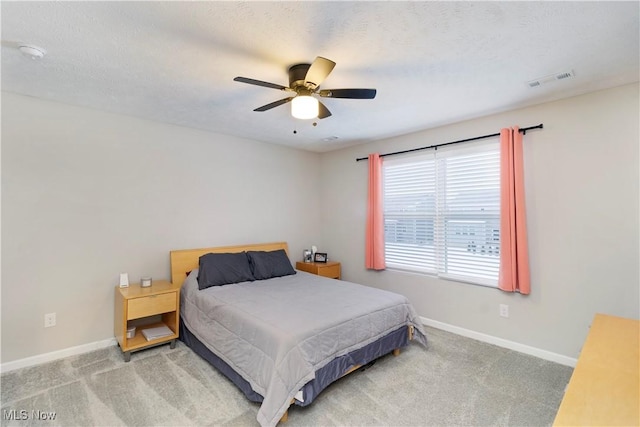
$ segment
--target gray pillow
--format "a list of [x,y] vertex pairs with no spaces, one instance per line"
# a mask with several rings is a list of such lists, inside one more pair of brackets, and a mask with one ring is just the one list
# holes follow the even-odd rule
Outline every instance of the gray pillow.
[[249,251],[247,252],[253,276],[256,280],[262,280],[277,277],[296,274],[295,270],[292,266],[285,250],[281,249],[282,250],[270,251]]
[[204,255],[199,258],[198,286],[200,291],[210,287],[255,280],[251,270],[248,257],[246,252],[239,253],[209,253]]

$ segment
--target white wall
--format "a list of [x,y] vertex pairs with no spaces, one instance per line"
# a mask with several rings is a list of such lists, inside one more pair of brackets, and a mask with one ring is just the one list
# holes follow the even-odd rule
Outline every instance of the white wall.
[[[177,249],[273,241],[288,241],[293,259],[320,236],[319,198],[306,188],[317,188],[319,182],[319,158],[318,154],[45,101],[2,92],[2,363],[107,339],[113,337],[113,292],[120,272],[127,272],[133,281],[146,274],[156,279],[169,279],[169,250]],[[44,329],[43,316],[51,312],[57,312],[57,327]]]
[[[569,99],[540,105],[324,154],[321,160],[321,179],[323,186],[323,245],[333,259],[341,261],[344,279],[400,292],[408,296],[422,317],[573,358],[577,357],[595,312],[635,318],[640,318],[639,271],[639,85],[633,84]],[[426,276],[391,271],[371,272],[364,269],[364,245],[367,163],[354,160],[376,151],[382,153],[424,146],[498,132],[500,128],[517,125],[522,127],[544,123],[544,129],[528,132],[524,139],[528,222],[532,290],[531,295],[508,294],[495,289],[441,280]],[[498,307],[502,302],[510,305],[510,319],[498,317]]]
[[[128,272],[133,281],[143,275],[168,279],[170,249],[283,240],[288,240],[293,259],[312,242],[342,264],[344,279],[401,292],[410,298],[420,315],[426,318],[576,358],[595,312],[639,318],[639,88],[636,84],[496,115],[320,155],[252,141],[2,93],[2,286],[1,291],[2,363],[111,338],[113,334],[113,290],[120,272]],[[363,251],[367,163],[354,160],[375,151],[388,152],[497,132],[502,126],[542,124],[546,128],[525,135],[525,156],[532,290],[530,296],[512,295],[491,289],[391,271],[377,273],[365,271]],[[58,326],[44,329],[43,315],[56,311]],[[510,319],[498,317],[498,304],[510,304]],[[319,196],[307,188],[321,188]]]

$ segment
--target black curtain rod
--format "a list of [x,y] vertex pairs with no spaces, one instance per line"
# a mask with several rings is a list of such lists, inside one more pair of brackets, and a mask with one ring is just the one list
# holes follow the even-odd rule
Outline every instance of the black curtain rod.
[[[486,135],[455,141],[423,147],[382,154],[379,157],[383,157],[401,154],[429,149],[433,148],[437,150],[438,147],[456,144],[466,142],[478,140],[493,137],[500,136],[500,133],[493,133],[495,134]],[[519,129],[519,131],[526,135],[526,131],[534,129],[543,129],[543,123],[538,125]],[[357,158],[356,161],[368,160],[368,157],[363,157],[361,158]]]

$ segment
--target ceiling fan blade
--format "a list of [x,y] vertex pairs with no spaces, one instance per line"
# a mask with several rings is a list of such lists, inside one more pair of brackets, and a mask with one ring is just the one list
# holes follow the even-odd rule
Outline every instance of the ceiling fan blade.
[[322,102],[318,101],[319,105],[319,108],[318,119],[323,119],[331,116],[332,114],[328,109]]
[[376,89],[328,89],[324,90],[321,90],[317,93],[322,97],[338,98],[361,99],[371,99],[375,98],[377,92]]
[[291,101],[294,97],[288,97],[262,106],[255,109],[252,111],[263,112],[276,107],[287,103]]
[[309,84],[314,89],[320,86],[322,83],[332,71],[336,64],[336,63],[328,59],[321,57],[316,57],[316,58],[309,68],[306,74],[305,79],[305,85]]
[[236,77],[232,80],[239,82],[255,85],[260,86],[276,89],[283,90],[288,90],[289,88],[281,85],[253,79],[244,77]]

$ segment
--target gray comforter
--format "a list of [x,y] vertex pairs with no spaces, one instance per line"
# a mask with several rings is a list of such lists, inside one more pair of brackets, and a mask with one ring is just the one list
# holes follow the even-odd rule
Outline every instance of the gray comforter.
[[197,285],[197,269],[185,281],[181,293],[181,317],[190,331],[214,353],[228,364],[250,384],[252,389],[264,397],[257,418],[262,427],[276,425],[289,406],[292,399],[303,385],[314,378],[314,373],[333,359],[362,347],[405,325],[413,325],[416,331],[415,338],[426,345],[426,339],[422,325],[415,311],[406,298],[398,294],[348,282],[330,279],[302,272],[289,276],[265,280],[213,287],[200,291]]

